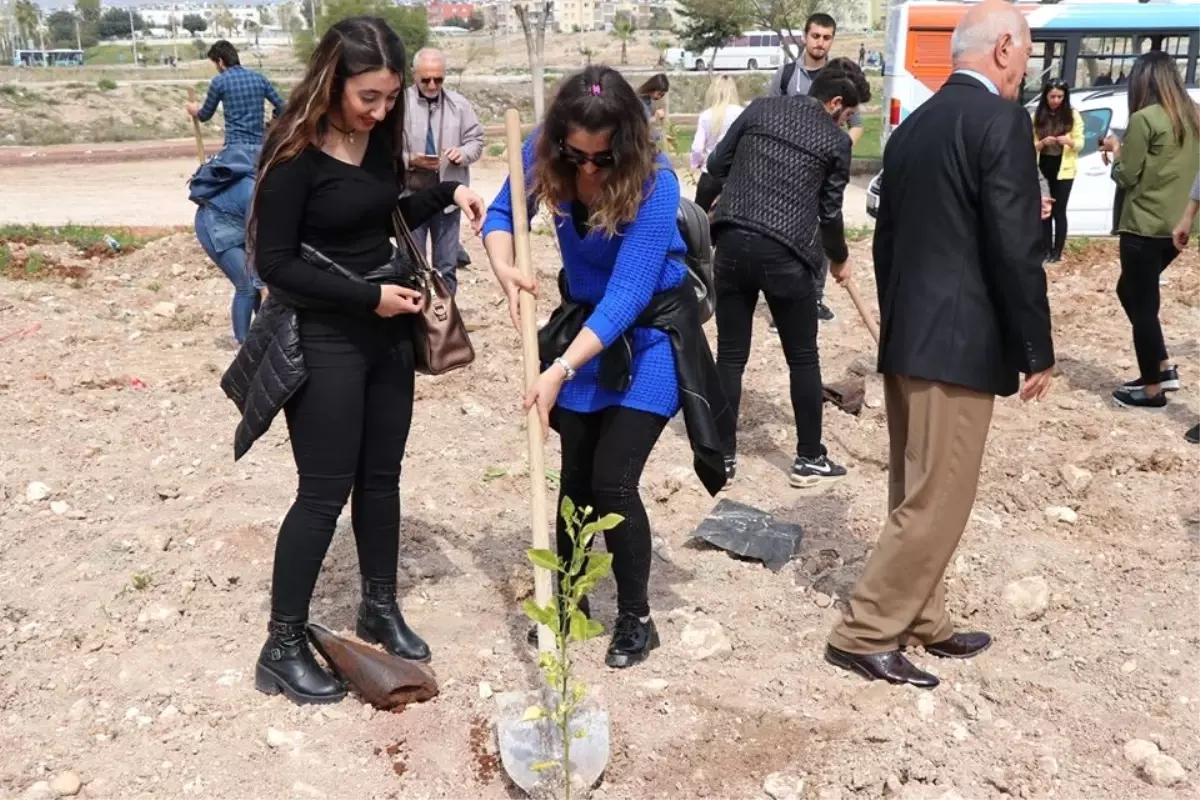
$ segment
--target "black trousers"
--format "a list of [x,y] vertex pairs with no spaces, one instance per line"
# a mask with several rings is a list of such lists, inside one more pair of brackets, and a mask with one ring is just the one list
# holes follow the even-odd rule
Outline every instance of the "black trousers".
[[[577,508],[593,507],[595,519],[614,512],[625,520],[605,535],[606,548],[613,557],[612,568],[617,588],[617,611],[644,617],[650,614],[648,591],[651,557],[651,530],[647,514],[639,493],[639,482],[647,460],[668,421],[666,417],[633,409],[615,407],[587,414],[555,409],[557,427],[561,439],[562,461],[559,507],[564,496],[570,498]],[[556,533],[558,553],[565,561],[571,557],[573,547],[562,518],[558,514]]]
[[706,172],[702,172],[698,180],[695,196],[695,202],[707,213],[711,211],[714,202],[721,192],[723,186],[722,182],[712,177]]
[[346,314],[301,312],[301,344],[310,378],[284,409],[300,483],[296,498],[282,524],[276,546],[272,585],[272,611],[290,618],[307,619],[310,599],[338,519],[347,499],[351,500],[352,522],[362,577],[391,581],[396,579],[399,535],[399,476],[412,416],[415,372],[408,319],[357,318]]
[[1047,252],[1061,257],[1068,233],[1067,222],[1067,206],[1073,186],[1073,179],[1059,180],[1058,175],[1062,160],[1062,155],[1053,156],[1041,155],[1039,159],[1039,166],[1043,175],[1046,179],[1053,202],[1051,217],[1042,222],[1044,247]]
[[[797,456],[816,459],[827,452],[822,443],[822,386],[817,338],[818,324],[815,276],[783,246],[765,237],[735,229],[722,231],[716,252],[715,273],[717,294],[716,315],[718,339],[717,366],[723,388],[736,416],[739,412],[744,369],[749,359],[754,313],[760,293],[764,296],[777,329],[790,375],[790,392],[797,433]],[[736,454],[736,439],[725,444],[727,455]]]
[[1178,255],[1171,238],[1146,237],[1121,232],[1119,240],[1119,251],[1121,271],[1117,286],[1117,295],[1132,325],[1133,341],[1141,379],[1147,383],[1158,384],[1162,362],[1169,359],[1159,318],[1160,302],[1159,280],[1162,273]]

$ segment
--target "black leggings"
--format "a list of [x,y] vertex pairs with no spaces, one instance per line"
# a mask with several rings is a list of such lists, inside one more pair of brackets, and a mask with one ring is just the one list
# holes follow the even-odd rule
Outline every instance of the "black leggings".
[[[801,263],[784,254],[781,248],[756,235],[724,234],[718,245],[715,264],[717,294],[716,315],[718,339],[717,367],[722,386],[736,418],[739,412],[744,369],[749,359],[754,312],[760,293],[765,297],[780,339],[790,374],[790,393],[797,433],[797,456],[815,459],[827,453],[822,443],[822,384],[817,340],[818,324],[814,277]],[[726,455],[736,455],[736,432],[733,439],[725,443]]]
[[721,192],[723,183],[711,176],[706,172],[702,172],[698,180],[695,196],[695,202],[707,213],[711,211],[714,202]]
[[[651,533],[649,520],[638,490],[640,479],[647,460],[668,421],[666,417],[633,409],[615,407],[592,413],[579,413],[556,408],[555,419],[561,440],[562,462],[559,508],[563,497],[570,497],[577,508],[592,506],[595,519],[611,513],[622,515],[625,521],[605,534],[606,549],[613,555],[612,568],[617,587],[618,613],[644,617],[650,614],[648,591],[651,557]],[[573,547],[562,518],[558,514],[556,533],[558,553],[565,561],[571,557]]]
[[412,416],[414,381],[413,350],[407,333],[409,321],[359,318],[343,314],[301,312],[301,344],[309,378],[284,409],[300,483],[296,498],[282,524],[276,546],[272,585],[272,611],[290,618],[307,619],[311,596],[340,513],[350,498],[354,534],[362,576],[387,581],[396,580],[399,531],[399,476]]
[[1053,202],[1051,217],[1042,221],[1044,251],[1061,257],[1067,237],[1067,207],[1073,184],[1073,179],[1058,180],[1062,159],[1062,155],[1052,156],[1042,155],[1039,160],[1039,166],[1044,177],[1046,178]]
[[1172,262],[1178,254],[1171,238],[1146,237],[1122,232],[1118,241],[1121,271],[1117,286],[1117,295],[1132,325],[1133,339],[1141,381],[1151,384],[1159,383],[1162,364],[1168,357],[1159,317],[1160,301],[1160,275]]

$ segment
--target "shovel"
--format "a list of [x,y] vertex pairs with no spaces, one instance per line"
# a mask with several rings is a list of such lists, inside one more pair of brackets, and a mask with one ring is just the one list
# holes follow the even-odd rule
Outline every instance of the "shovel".
[[311,642],[340,678],[347,682],[371,705],[379,710],[402,711],[407,705],[432,699],[439,693],[436,678],[431,669],[423,664],[401,658],[359,642],[339,636],[323,626],[310,622],[308,626]]
[[[533,767],[548,761],[560,762],[564,747],[560,732],[548,717],[532,721],[522,720],[526,709],[536,705],[548,710],[556,705],[556,695],[544,684],[536,690],[497,693],[497,737],[502,765],[513,782],[531,797],[555,797],[561,792],[561,770],[538,770]],[[591,695],[577,705],[571,727],[580,736],[571,743],[572,794],[581,794],[592,787],[602,775],[609,756],[609,725],[607,713]],[[519,111],[509,108],[505,118],[512,204],[515,263],[524,277],[533,278]],[[548,493],[546,481],[543,432],[539,413],[534,406],[527,414],[529,472],[531,480],[532,547],[550,550]],[[530,388],[540,375],[535,297],[525,291],[519,295],[525,383]],[[541,608],[551,604],[552,576],[548,569],[534,566],[534,599]],[[545,625],[537,626],[539,655],[555,650],[554,634]]]
[[[198,157],[201,164],[205,163],[205,153],[199,120],[189,115],[192,123],[197,150]],[[195,89],[188,88],[188,100],[191,103],[196,101]]]

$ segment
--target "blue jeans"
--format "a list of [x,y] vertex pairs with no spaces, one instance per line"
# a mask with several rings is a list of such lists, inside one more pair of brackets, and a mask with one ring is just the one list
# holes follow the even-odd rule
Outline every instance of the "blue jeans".
[[459,239],[461,212],[457,207],[452,213],[446,214],[439,212],[425,225],[413,231],[415,243],[422,253],[427,253],[427,235],[432,234],[433,239],[430,265],[440,273],[446,281],[451,292],[455,294],[457,287],[457,269],[458,255],[460,248]]
[[217,253],[209,226],[223,223],[223,215],[209,209],[201,208],[196,212],[195,227],[198,240],[211,260],[218,266],[234,286],[235,291],[233,296],[231,312],[234,337],[238,343],[243,342],[249,330],[253,316],[260,303],[259,291],[263,286],[248,264],[244,246],[231,247]]

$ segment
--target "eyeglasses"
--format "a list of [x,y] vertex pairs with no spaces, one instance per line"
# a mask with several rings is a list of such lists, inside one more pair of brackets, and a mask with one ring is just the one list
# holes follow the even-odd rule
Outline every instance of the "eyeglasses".
[[423,77],[418,79],[420,84],[429,85],[443,86],[445,79],[444,75],[437,77]]
[[613,152],[609,150],[591,154],[586,153],[564,143],[560,143],[560,158],[578,167],[591,163],[601,169],[607,169],[613,167],[617,161]]

